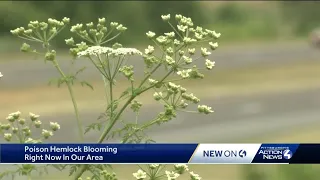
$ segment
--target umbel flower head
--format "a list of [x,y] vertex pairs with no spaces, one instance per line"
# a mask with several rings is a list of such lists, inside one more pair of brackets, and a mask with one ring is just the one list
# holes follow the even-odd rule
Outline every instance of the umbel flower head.
[[134,48],[118,48],[116,49],[108,47],[98,46],[92,46],[83,51],[80,51],[77,55],[79,56],[77,57],[86,56],[96,56],[101,55],[118,56],[123,56],[138,55],[142,55],[142,53],[138,50]]
[[1,72],[0,73],[0,78],[4,77],[3,76]]

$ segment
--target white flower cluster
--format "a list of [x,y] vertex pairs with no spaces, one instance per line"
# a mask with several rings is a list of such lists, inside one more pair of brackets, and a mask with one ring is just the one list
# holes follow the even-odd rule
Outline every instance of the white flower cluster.
[[195,172],[190,172],[191,180],[201,180],[202,179],[199,175],[194,173]]
[[167,177],[168,180],[175,180],[181,175],[179,174],[174,171],[165,171],[165,173]]
[[[146,32],[147,37],[153,40],[156,44],[160,46],[162,50],[165,54],[164,61],[167,65],[177,67],[178,71],[177,74],[183,78],[203,78],[200,72],[197,71],[198,68],[194,66],[194,69],[184,69],[180,70],[179,67],[192,64],[195,61],[200,58],[194,59],[191,56],[195,54],[196,49],[192,46],[196,43],[208,42],[208,48],[202,46],[200,49],[202,57],[206,58],[212,54],[212,51],[218,48],[218,42],[213,42],[221,36],[221,33],[211,30],[203,28],[199,26],[195,26],[191,18],[183,16],[179,14],[175,15],[175,19],[177,22],[176,28],[169,22],[171,18],[170,14],[160,16],[162,20],[169,23],[174,30],[174,31],[165,33],[162,36],[161,34],[157,35],[151,31]],[[150,68],[154,64],[159,62],[153,61],[152,60],[153,55],[151,54],[155,51],[154,47],[149,45],[147,49],[145,49],[145,62],[148,62],[147,67]],[[205,65],[206,69],[211,70],[215,66],[215,62],[208,59],[205,59]],[[176,57],[174,53],[178,53],[180,57]],[[187,46],[187,49],[183,49],[181,48]],[[184,54],[186,50],[189,55]],[[182,64],[180,60],[182,60]]]
[[70,19],[66,17],[65,17],[60,21],[50,18],[48,20],[48,24],[47,22],[31,21],[29,22],[28,27],[30,29],[25,29],[24,27],[20,27],[10,31],[13,35],[19,35],[17,36],[25,35],[29,35],[33,33],[33,32],[37,32],[38,28],[39,29],[42,31],[46,31],[48,28],[49,26],[49,33],[53,34],[57,33],[57,31],[67,24],[70,22]]
[[150,78],[148,80],[151,85],[154,85],[158,83],[158,81]]
[[138,50],[134,48],[118,48],[116,49],[108,47],[98,46],[91,46],[85,50],[77,53],[78,57],[85,56],[96,56],[104,54],[107,55],[119,56],[134,55],[142,55],[142,53]]
[[112,48],[99,46],[93,46],[86,49],[87,50],[82,51],[77,54],[79,57],[84,56],[95,56],[103,54],[110,54],[113,50]]
[[215,65],[215,62],[214,61],[210,61],[209,59],[204,60],[206,61],[205,64],[207,68],[207,69],[211,70]]
[[181,77],[185,79],[185,78],[189,78],[190,76],[189,72],[190,74],[192,71],[192,69],[188,69],[186,70],[182,70],[177,72],[177,74],[181,76]]
[[3,76],[1,72],[0,73],[0,78],[4,77]]
[[149,45],[147,49],[145,49],[145,54],[148,54],[149,55],[153,53],[155,49],[154,47]]
[[142,55],[142,53],[138,50],[134,48],[117,48],[119,49],[114,49],[112,53],[113,55],[118,56],[134,55]]
[[146,178],[147,177],[147,173],[140,169],[135,173],[133,173],[133,176],[138,180],[142,180]]
[[155,92],[153,95],[154,99],[157,101],[158,101],[163,98],[163,96],[162,92]]
[[211,110],[212,108],[205,105],[198,105],[198,111],[201,113],[208,114],[213,112],[215,112]]
[[[0,130],[5,130],[6,132],[2,135],[4,135],[4,139],[9,142],[12,140],[13,135],[16,135],[20,141],[25,141],[25,143],[37,143],[41,142],[41,138],[38,140],[31,138],[32,133],[31,132],[31,127],[29,126],[33,125],[36,128],[40,128],[42,124],[42,122],[37,119],[41,116],[30,112],[29,114],[29,118],[31,121],[31,123],[28,123],[25,119],[21,118],[21,113],[22,112],[18,111],[16,112],[10,113],[6,118],[6,120],[10,123],[6,124],[1,124],[0,122]],[[54,122],[50,122],[50,130],[42,129],[41,133],[42,135],[42,139],[47,139],[53,136],[53,132],[57,131],[60,129],[60,125],[58,123]]]

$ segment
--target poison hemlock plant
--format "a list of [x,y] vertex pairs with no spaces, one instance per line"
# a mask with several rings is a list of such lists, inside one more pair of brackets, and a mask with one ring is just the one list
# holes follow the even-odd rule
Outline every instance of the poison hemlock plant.
[[[217,40],[221,34],[214,31],[195,26],[190,18],[177,14],[173,19],[170,14],[161,16],[164,22],[171,27],[173,31],[158,35],[151,31],[145,33],[152,43],[143,52],[133,48],[127,48],[114,41],[120,35],[128,29],[123,25],[116,22],[107,23],[105,18],[99,18],[97,23],[77,24],[71,27],[70,31],[74,35],[64,41],[70,48],[70,53],[73,57],[72,64],[77,63],[77,58],[84,58],[90,61],[100,75],[105,85],[107,100],[107,106],[98,122],[93,122],[87,127],[83,127],[72,85],[78,83],[94,88],[86,81],[79,81],[78,76],[85,68],[80,69],[73,74],[67,74],[61,68],[56,58],[58,54],[51,45],[51,41],[63,30],[67,28],[70,23],[70,18],[64,18],[60,21],[49,18],[47,22],[31,21],[27,27],[20,27],[10,32],[14,35],[26,41],[21,46],[21,52],[33,53],[40,55],[58,71],[60,77],[55,81],[59,87],[64,84],[68,89],[74,109],[75,117],[79,135],[79,140],[83,142],[86,133],[93,130],[100,131],[101,135],[96,143],[102,143],[116,136],[121,137],[121,143],[149,143],[154,141],[149,139],[144,131],[154,125],[160,125],[174,119],[178,111],[191,113],[208,114],[214,112],[210,107],[200,104],[200,99],[176,82],[193,79],[197,80],[203,79],[204,75],[199,71],[203,69],[212,70],[215,63],[207,58],[218,46]],[[10,124],[1,124],[1,131],[8,143],[16,140],[20,143],[40,143],[52,136],[54,131],[59,129],[60,125],[56,123],[50,123],[50,130],[42,130],[42,137],[33,139],[31,133],[30,126],[40,127],[41,123],[38,119],[38,115],[30,113],[30,121],[25,121],[21,119],[20,111],[9,115],[7,119]],[[70,170],[70,179],[80,180],[84,173],[92,175],[85,179],[108,180],[116,180],[116,174],[112,172],[109,165],[48,165],[41,167],[30,165],[21,165],[17,171],[3,172],[0,177],[11,175],[24,175],[32,179],[35,171],[46,172],[46,167],[53,167],[61,171]],[[141,168],[131,175],[140,180],[147,179],[153,180],[164,179],[172,180],[176,179],[189,170],[187,166],[182,164],[177,164],[169,171],[165,165],[152,164]],[[158,113],[154,119],[144,123],[138,121],[139,112],[143,104],[136,99],[146,91],[154,91],[153,99],[163,105],[163,112]],[[146,64],[144,78],[140,81],[136,80],[134,68],[128,60],[131,56],[135,56]],[[130,85],[119,97],[115,96],[114,87],[117,83],[119,76],[124,76]],[[134,122],[127,121],[120,119],[127,110],[135,112],[138,116]],[[198,175],[190,171],[186,179],[198,180],[202,178]],[[156,78],[155,73],[164,68],[166,73],[160,78]],[[32,45],[27,43],[40,43],[44,49],[33,49]],[[196,56],[196,48],[205,43],[207,47],[201,47],[199,57]],[[195,61],[203,61],[203,68],[194,65]],[[115,124],[120,122],[124,125],[119,129],[115,129]],[[195,105],[194,110],[190,104]],[[75,39],[81,39],[77,43]]]

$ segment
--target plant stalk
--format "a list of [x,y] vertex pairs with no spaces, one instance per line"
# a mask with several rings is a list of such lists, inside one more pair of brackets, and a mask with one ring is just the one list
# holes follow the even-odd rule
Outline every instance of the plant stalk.
[[[78,127],[79,135],[81,141],[83,142],[84,140],[84,136],[82,123],[80,119],[79,112],[76,100],[75,99],[74,93],[71,85],[69,81],[66,81],[66,82],[68,89],[73,105],[75,114]],[[54,59],[53,63],[55,67],[63,78],[66,78],[66,76],[61,69],[57,61],[55,60]]]
[[[102,143],[105,138],[112,129],[115,124],[122,114],[127,107],[132,101],[133,100],[138,96],[144,92],[154,87],[154,85],[140,91],[136,94],[133,94],[127,101],[117,114],[111,121],[110,125],[105,128],[98,141],[98,143]],[[78,180],[86,170],[88,166],[89,165],[82,165],[76,173],[74,177],[74,180]],[[167,75],[159,81],[159,83],[163,82],[173,71],[172,69],[171,71],[169,71]]]

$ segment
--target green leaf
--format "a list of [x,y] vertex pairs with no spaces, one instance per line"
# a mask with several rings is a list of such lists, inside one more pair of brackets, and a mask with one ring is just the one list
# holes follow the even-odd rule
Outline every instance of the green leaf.
[[80,73],[84,71],[86,68],[87,67],[84,67],[80,69],[75,73],[75,77],[76,76]]
[[81,84],[83,86],[87,86],[93,90],[94,90],[93,86],[87,82],[86,81],[82,81]]
[[76,172],[78,168],[77,165],[73,165],[75,166],[71,166],[69,173],[69,176],[72,176],[74,172],[75,173]]

